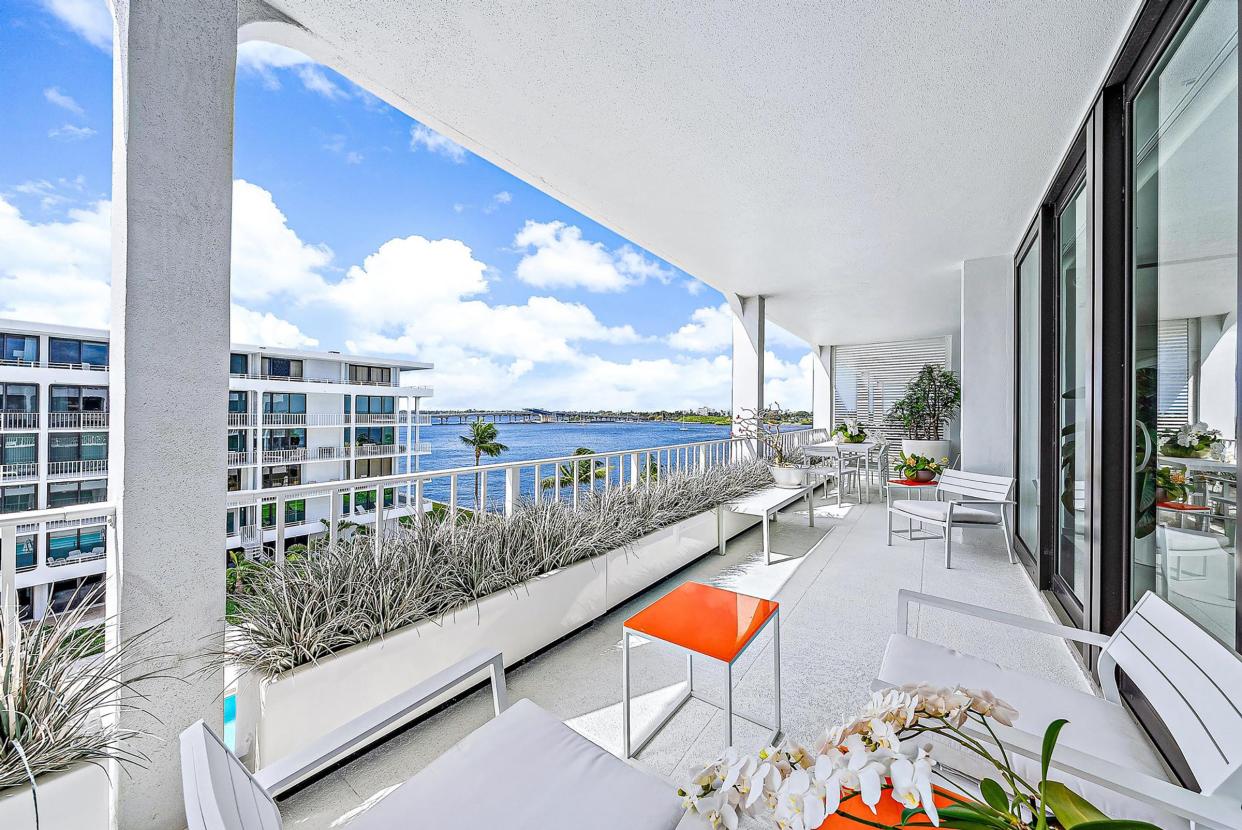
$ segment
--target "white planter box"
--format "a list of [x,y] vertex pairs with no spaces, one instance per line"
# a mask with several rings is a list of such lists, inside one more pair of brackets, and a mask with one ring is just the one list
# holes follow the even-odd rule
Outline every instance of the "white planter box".
[[[256,720],[255,768],[306,747],[320,736],[398,694],[480,648],[502,649],[507,666],[520,660],[598,618],[611,608],[717,547],[716,512],[710,511],[648,535],[630,548],[613,551],[539,577],[513,589],[493,594],[440,620],[417,623],[376,641],[360,644],[312,664],[260,682],[256,694],[244,694],[245,684],[238,691],[238,725]],[[757,523],[757,518],[726,513],[725,533],[729,537]],[[459,691],[452,690],[420,711],[427,711]]]
[[[38,777],[39,830],[109,830],[112,795],[111,783],[104,769],[90,764],[83,764],[63,773]],[[0,827],[4,830],[32,830],[36,827],[33,802],[30,787],[0,795]]]

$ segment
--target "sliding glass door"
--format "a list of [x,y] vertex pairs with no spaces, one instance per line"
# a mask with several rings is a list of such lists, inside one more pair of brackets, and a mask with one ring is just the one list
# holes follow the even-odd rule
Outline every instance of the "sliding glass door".
[[1085,182],[1072,191],[1057,217],[1058,285],[1059,303],[1059,408],[1058,535],[1053,572],[1053,588],[1069,612],[1080,616],[1089,596],[1088,575],[1090,543],[1086,496],[1090,460],[1091,422],[1088,389],[1091,348],[1092,288],[1088,193]]
[[1036,563],[1040,556],[1039,512],[1041,395],[1040,328],[1040,239],[1036,233],[1021,254],[1017,268],[1017,297],[1018,301],[1017,324],[1017,448],[1016,457],[1017,487],[1016,536]]
[[1237,367],[1238,223],[1237,2],[1204,0],[1195,6],[1132,101],[1130,167],[1132,185],[1133,435],[1134,450],[1131,579],[1131,601],[1150,590],[1162,595],[1227,644],[1236,644]]

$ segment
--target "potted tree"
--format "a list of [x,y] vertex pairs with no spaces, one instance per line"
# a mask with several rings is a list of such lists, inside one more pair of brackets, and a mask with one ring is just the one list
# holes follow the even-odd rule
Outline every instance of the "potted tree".
[[781,436],[780,425],[788,421],[786,412],[776,403],[764,410],[742,409],[736,419],[735,436],[755,441],[757,448],[767,460],[775,483],[779,487],[796,488],[806,483],[806,470],[802,453],[795,448],[786,445]]
[[902,442],[903,453],[937,459],[947,464],[951,449],[951,442],[942,438],[947,425],[959,412],[961,400],[960,382],[953,372],[934,364],[926,364],[907,386],[904,396],[893,405],[887,416],[889,420],[901,425],[907,437]]

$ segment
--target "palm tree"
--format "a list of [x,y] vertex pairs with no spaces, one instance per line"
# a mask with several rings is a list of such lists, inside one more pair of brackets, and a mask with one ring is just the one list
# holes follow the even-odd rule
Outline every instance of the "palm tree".
[[[602,466],[597,468],[592,472],[593,462],[589,460],[583,460],[560,465],[559,472],[560,486],[565,487],[573,484],[590,482],[594,479],[601,479],[605,477],[605,470]],[[541,486],[546,489],[556,487],[556,475],[542,479]],[[594,455],[595,451],[589,448],[577,447],[571,455],[578,456]]]
[[[474,464],[477,468],[483,455],[493,458],[508,450],[507,446],[497,441],[498,431],[494,423],[489,423],[479,420],[470,423],[470,434],[460,436],[460,440],[474,450]],[[475,505],[479,506],[480,494],[480,482],[479,473],[475,474]]]

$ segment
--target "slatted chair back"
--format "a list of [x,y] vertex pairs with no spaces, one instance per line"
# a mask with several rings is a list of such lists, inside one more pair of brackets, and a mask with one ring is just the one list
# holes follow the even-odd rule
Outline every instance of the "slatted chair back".
[[1175,740],[1205,795],[1222,795],[1242,800],[1242,659],[1165,600],[1149,592],[1141,598],[1102,651],[1098,667],[1105,697],[1119,703],[1116,668],[1120,668],[1151,704]]
[[180,743],[183,791],[189,830],[281,830],[282,822],[274,800],[254,778],[241,762],[200,719],[181,733]]
[[967,472],[947,468],[940,475],[937,491],[938,496],[946,493],[968,500],[1005,501],[1009,499],[1014,485],[1014,479],[1009,477]]

